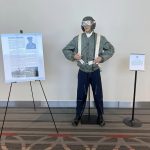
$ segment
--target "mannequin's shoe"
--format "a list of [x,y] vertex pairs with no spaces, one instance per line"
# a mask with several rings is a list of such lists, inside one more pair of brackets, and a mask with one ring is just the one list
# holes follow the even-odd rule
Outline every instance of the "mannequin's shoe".
[[97,124],[101,126],[101,127],[105,126],[105,122],[103,118],[103,116],[98,116],[97,120]]
[[73,127],[74,126],[78,126],[79,122],[80,122],[80,118],[79,117],[75,117],[73,121],[72,122]]

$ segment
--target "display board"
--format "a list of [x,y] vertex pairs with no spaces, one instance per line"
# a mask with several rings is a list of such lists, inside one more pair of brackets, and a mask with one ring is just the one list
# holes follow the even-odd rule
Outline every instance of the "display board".
[[144,67],[145,63],[145,55],[143,54],[137,54],[133,53],[131,54],[130,55],[130,60],[129,69],[132,70],[138,70],[136,71],[140,70],[143,71],[145,66]]
[[2,49],[3,55],[4,72],[5,76],[5,81],[6,83],[19,82],[23,82],[37,80],[45,80],[45,75],[44,62],[43,53],[42,34],[40,33],[27,33],[25,34],[1,34]]

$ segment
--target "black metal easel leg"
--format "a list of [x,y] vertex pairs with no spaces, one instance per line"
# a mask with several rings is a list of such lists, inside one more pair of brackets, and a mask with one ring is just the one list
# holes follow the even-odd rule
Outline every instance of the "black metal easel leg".
[[91,115],[91,111],[90,102],[90,86],[89,84],[88,93],[88,115],[83,115],[81,119],[81,124],[97,124],[97,116],[95,115]]
[[39,82],[41,86],[41,88],[43,92],[45,99],[47,103],[47,105],[49,109],[50,114],[52,118],[55,128],[56,132],[59,133],[54,119],[53,115],[47,100],[46,95],[43,88],[41,81],[39,79]]
[[1,140],[3,129],[6,117],[8,106],[11,92],[12,87],[12,83],[11,83],[8,97],[7,104],[5,110],[4,118],[3,121],[1,130],[0,139]]
[[34,98],[32,87],[31,80],[30,83],[31,91],[33,102],[34,106],[34,110],[36,110]]
[[137,74],[137,71],[135,71],[135,75],[134,86],[133,102],[132,113],[132,118],[125,118],[123,121],[127,126],[132,127],[141,127],[142,125],[141,121],[137,119],[134,118],[135,103],[136,89]]

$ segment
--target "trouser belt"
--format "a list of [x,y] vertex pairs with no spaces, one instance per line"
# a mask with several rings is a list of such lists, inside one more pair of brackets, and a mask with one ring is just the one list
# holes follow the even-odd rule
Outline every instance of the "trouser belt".
[[84,62],[82,59],[78,61],[82,64],[86,64],[90,65],[94,64],[94,61],[90,61],[86,62],[88,63]]

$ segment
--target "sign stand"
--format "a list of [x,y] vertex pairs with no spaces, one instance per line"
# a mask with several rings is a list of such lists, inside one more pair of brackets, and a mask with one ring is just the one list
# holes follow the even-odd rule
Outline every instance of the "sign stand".
[[89,84],[88,93],[88,115],[83,115],[81,119],[81,124],[97,124],[97,116],[95,115],[91,115],[90,101],[90,86]]
[[[12,87],[13,84],[18,82],[14,82],[12,81],[10,85],[8,97],[6,106],[5,111],[5,112],[2,125],[0,136],[0,141],[2,136],[4,125],[6,118],[8,107],[10,98]],[[45,100],[46,100],[49,111],[50,116],[51,115],[53,123],[54,123],[55,129],[58,135],[58,133],[59,133],[54,119],[51,109],[48,103],[46,95],[44,91],[44,89],[40,80],[42,79],[38,80],[35,79],[35,80],[32,81],[39,81],[41,89],[43,93]],[[34,106],[34,110],[36,110],[34,98],[34,94],[33,93],[31,81],[29,79],[30,83],[30,86],[32,97],[33,102]],[[20,30],[20,34],[23,34],[23,30]],[[30,46],[31,49],[35,49],[35,46],[34,48]]]
[[137,119],[134,118],[135,103],[136,87],[137,75],[137,71],[135,71],[135,75],[134,86],[133,102],[132,113],[132,118],[126,118],[123,120],[124,124],[125,124],[130,127],[141,127],[142,125],[141,121]]
[[[3,121],[1,129],[0,139],[0,141],[3,134],[3,131],[4,125],[6,118],[8,107],[10,98],[12,87],[12,85],[15,83],[11,83],[10,85],[9,92],[8,96],[7,103],[5,110]],[[50,116],[51,115],[53,123],[54,123],[55,129],[58,135],[59,132],[56,125],[52,112],[47,100],[46,93],[45,95],[44,89],[40,80],[38,80],[40,84],[41,89],[43,93],[45,100],[46,100],[49,111]],[[34,95],[33,94],[31,80],[30,82],[31,92],[34,106],[34,110],[37,110],[35,108]]]
[[133,102],[132,111],[132,118],[125,118],[123,121],[123,123],[130,127],[140,127],[142,126],[142,122],[139,120],[134,118],[135,104],[136,88],[137,76],[137,72],[138,70],[142,70],[142,71],[144,70],[144,66],[145,56],[144,54],[131,54],[130,57],[130,67],[129,65],[130,70],[135,71],[134,86]]

